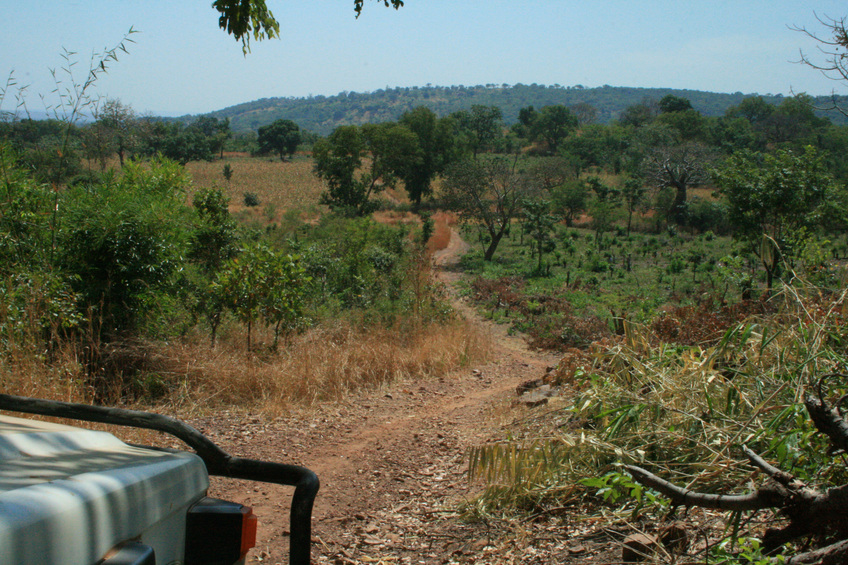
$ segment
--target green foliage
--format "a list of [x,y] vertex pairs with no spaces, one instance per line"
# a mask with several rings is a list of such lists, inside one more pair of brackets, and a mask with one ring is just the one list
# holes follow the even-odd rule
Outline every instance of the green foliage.
[[526,178],[516,170],[515,166],[503,158],[491,159],[468,159],[454,163],[447,173],[443,183],[444,199],[447,206],[458,214],[461,220],[467,224],[472,223],[479,225],[488,241],[484,256],[485,261],[491,261],[501,240],[510,228],[512,220],[518,216],[522,202],[529,187]]
[[[220,13],[219,20],[219,27],[234,37],[237,41],[241,41],[244,55],[250,51],[250,37],[257,41],[279,37],[279,23],[267,7],[265,0],[215,0],[211,5]],[[390,6],[397,9],[403,6],[403,0],[381,0],[386,7]],[[361,14],[364,4],[364,0],[354,0],[354,11],[357,17]]]
[[220,14],[219,21],[219,27],[234,37],[237,41],[241,41],[244,54],[250,51],[249,42],[252,34],[254,40],[270,39],[279,36],[279,24],[265,4],[265,0],[215,0],[212,5]]
[[407,192],[413,203],[420,204],[422,198],[431,194],[431,183],[435,176],[443,172],[456,157],[458,150],[456,137],[454,132],[456,125],[452,118],[437,118],[436,114],[423,105],[401,115],[399,122],[407,127],[417,137],[418,149],[414,158],[407,158],[395,172],[399,178],[403,180]]
[[245,192],[243,195],[243,202],[245,206],[250,207],[255,207],[260,205],[260,201],[258,196],[252,192]]
[[667,113],[684,112],[692,109],[691,103],[688,99],[669,94],[659,100],[658,104],[659,110],[663,113]]
[[195,227],[191,235],[189,251],[189,257],[200,265],[202,270],[209,274],[216,272],[226,260],[234,256],[237,250],[238,236],[236,226],[229,214],[229,200],[220,189],[202,189],[195,193],[192,200],[196,213]]
[[155,121],[144,124],[143,130],[139,133],[140,139],[137,155],[145,157],[152,157],[160,155],[183,165],[191,161],[212,161],[222,149],[224,140],[229,134],[229,122],[222,122],[216,125],[210,123],[204,118],[199,118],[196,122],[186,125],[180,122],[173,122]]
[[[694,108],[709,119],[722,117],[729,108],[747,99],[742,93],[725,93],[657,88],[600,87],[596,88],[535,84],[466,85],[386,88],[367,92],[344,92],[331,96],[319,95],[301,98],[266,98],[237,105],[215,112],[216,117],[230,117],[235,132],[255,131],[259,127],[279,119],[291,119],[303,128],[327,136],[336,128],[343,125],[396,121],[411,108],[425,106],[442,117],[464,110],[468,111],[472,105],[497,106],[502,112],[506,127],[519,123],[520,111],[530,105],[537,109],[561,104],[576,114],[579,108],[587,106],[595,110],[595,122],[591,127],[610,124],[622,118],[627,108],[647,100],[649,122],[657,114],[656,102],[668,94],[688,98]],[[836,124],[845,124],[847,120],[836,111],[816,110],[817,116],[826,116]],[[816,108],[828,108],[831,102],[831,96],[820,96],[813,99]],[[771,106],[780,105],[785,98],[779,96],[763,96],[764,102]],[[837,103],[846,104],[846,98],[837,95]]]
[[301,140],[300,129],[298,125],[290,120],[286,120],[280,119],[268,125],[259,128],[257,140],[258,146],[257,154],[265,154],[273,152],[279,155],[281,160],[284,160],[286,155],[290,156],[294,154]]
[[827,173],[822,158],[812,147],[808,147],[800,154],[787,150],[780,150],[773,155],[744,153],[732,156],[714,174],[716,183],[727,200],[729,220],[734,229],[734,237],[744,241],[750,250],[760,258],[768,277],[767,287],[771,289],[773,277],[778,274],[783,257],[793,257],[801,236],[822,226],[825,218],[844,217],[845,205],[831,175]]
[[57,235],[57,262],[71,278],[72,285],[81,298],[81,308],[99,319],[104,337],[113,338],[137,328],[155,299],[155,292],[166,288],[180,263],[188,232],[184,194],[188,181],[181,167],[167,160],[156,160],[148,167],[129,162],[121,178],[112,178],[100,185],[69,189],[63,198],[62,207],[64,211],[61,227]]
[[57,194],[46,185],[38,183],[19,166],[9,145],[0,142],[0,215],[0,275],[9,276],[16,271],[42,268],[50,263],[52,238],[55,233],[55,217],[54,213]]
[[355,177],[356,173],[362,163],[362,157],[365,151],[365,144],[357,126],[343,126],[338,128],[325,140],[320,140],[313,146],[313,157],[315,161],[315,173],[327,183],[328,191],[321,201],[340,209],[362,210],[364,214],[367,210],[367,187]]
[[592,226],[595,231],[596,242],[599,250],[602,248],[603,233],[610,231],[615,221],[618,214],[618,207],[619,191],[605,184],[598,177],[590,177],[587,181],[588,186],[595,194],[589,206],[589,212],[592,218]]
[[307,272],[316,283],[313,288],[315,303],[326,305],[336,303],[343,309],[366,307],[386,300],[390,302],[400,299],[402,279],[401,257],[405,255],[407,231],[400,227],[382,226],[368,219],[348,219],[339,217],[323,219],[320,225],[309,233],[308,243],[299,245],[294,248],[302,257]]
[[298,257],[276,251],[262,244],[253,244],[242,250],[238,256],[228,260],[218,273],[211,292],[219,297],[222,304],[231,309],[238,319],[247,325],[247,349],[251,349],[251,335],[254,324],[261,319],[275,330],[273,348],[276,348],[280,336],[286,337],[305,326],[304,302],[305,286],[310,280]]
[[583,180],[575,179],[554,187],[550,191],[553,211],[561,215],[565,221],[567,226],[571,227],[575,218],[579,216],[586,209],[588,198],[588,188]]
[[34,351],[42,351],[45,344],[53,344],[60,338],[68,335],[82,324],[83,318],[77,308],[78,296],[70,286],[68,280],[50,271],[40,271],[34,270],[16,270],[12,274],[6,273],[0,287],[0,352],[6,352],[21,347],[33,348]]
[[502,134],[502,110],[496,106],[487,106],[476,104],[471,106],[470,110],[461,110],[451,115],[459,125],[460,131],[473,155],[476,159],[479,152],[491,146]]
[[519,122],[524,129],[519,131],[533,141],[540,141],[545,143],[550,154],[557,154],[560,145],[570,132],[576,129],[578,122],[577,117],[566,107],[562,105],[550,105],[542,108],[537,112],[532,106],[522,109],[519,113]]
[[522,206],[523,217],[522,228],[532,239],[534,253],[538,259],[535,271],[536,275],[543,275],[545,271],[543,267],[543,254],[549,253],[555,249],[555,243],[553,237],[553,231],[556,218],[550,212],[550,202],[543,200],[529,200],[525,199]]
[[406,172],[419,163],[421,158],[421,149],[416,135],[404,125],[388,123],[379,125],[351,126],[339,127],[327,140],[320,140],[313,146],[314,169],[316,174],[327,183],[328,191],[322,197],[322,202],[341,212],[361,216],[376,210],[376,204],[370,200],[371,195],[394,185],[399,171]]

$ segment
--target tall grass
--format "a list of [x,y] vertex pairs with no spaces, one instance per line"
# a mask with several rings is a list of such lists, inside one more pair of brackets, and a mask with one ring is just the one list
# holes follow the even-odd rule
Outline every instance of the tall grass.
[[[189,337],[165,343],[139,342],[110,345],[106,356],[126,371],[112,379],[112,397],[142,408],[165,404],[181,412],[213,410],[226,406],[274,413],[296,406],[311,406],[321,402],[341,400],[350,394],[406,379],[423,379],[443,376],[460,367],[484,360],[491,348],[488,334],[462,320],[455,319],[447,322],[405,326],[403,330],[378,326],[366,327],[352,322],[340,321],[314,328],[294,338],[277,354],[267,349],[247,352],[243,349],[243,328],[235,327],[228,333],[224,331],[218,347],[211,349],[205,336]],[[10,394],[84,402],[92,401],[91,374],[83,365],[84,347],[77,342],[65,342],[48,356],[23,348],[10,349],[0,360],[0,389]]]
[[380,327],[365,328],[343,321],[314,328],[296,338],[278,355],[248,355],[241,349],[224,345],[214,351],[197,344],[179,344],[169,347],[168,354],[183,367],[184,385],[169,399],[184,406],[200,406],[210,408],[222,406],[239,406],[274,412],[293,406],[307,406],[344,399],[347,395],[406,379],[424,379],[445,375],[458,368],[484,359],[490,348],[489,337],[460,319],[443,324],[431,324],[406,332]]

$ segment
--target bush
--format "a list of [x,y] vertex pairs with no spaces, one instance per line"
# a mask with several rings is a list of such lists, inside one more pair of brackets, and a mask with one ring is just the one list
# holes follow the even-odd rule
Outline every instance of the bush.
[[726,205],[720,202],[716,202],[703,199],[699,197],[694,197],[688,203],[687,209],[688,213],[688,221],[690,226],[699,232],[711,231],[717,234],[723,235],[729,233],[730,227],[728,220],[728,214]]
[[255,207],[260,205],[260,200],[258,196],[254,193],[250,192],[245,192],[243,196],[243,201],[245,206],[250,207]]
[[122,179],[113,178],[98,186],[70,188],[61,203],[65,213],[58,239],[58,262],[69,276],[75,291],[80,295],[82,311],[95,316],[100,321],[103,338],[112,339],[135,329],[151,305],[157,302],[156,293],[168,290],[171,277],[181,263],[189,230],[188,208],[184,204],[184,189],[189,182],[182,168],[169,160],[151,162],[150,168],[128,162]]

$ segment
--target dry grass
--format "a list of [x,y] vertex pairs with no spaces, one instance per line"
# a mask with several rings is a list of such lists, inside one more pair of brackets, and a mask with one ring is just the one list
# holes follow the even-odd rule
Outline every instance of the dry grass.
[[[558,381],[572,387],[560,403],[552,403],[546,416],[533,419],[545,424],[511,432],[514,440],[481,446],[471,451],[470,474],[483,480],[488,489],[477,505],[490,508],[571,503],[597,491],[581,487],[581,480],[616,471],[621,463],[643,465],[681,485],[708,492],[744,491],[751,469],[742,459],[739,446],[746,444],[779,466],[803,473],[815,468],[816,479],[826,481],[842,472],[840,462],[830,462],[811,433],[801,401],[802,391],[814,385],[822,375],[839,371],[844,365],[845,314],[848,309],[848,290],[824,298],[813,289],[788,287],[775,300],[774,313],[751,315],[739,324],[731,319],[721,340],[686,347],[658,342],[648,328],[627,323],[623,338],[596,344],[577,359],[569,353],[555,373]],[[847,384],[834,382],[837,398]]]
[[370,389],[399,380],[432,378],[445,375],[458,368],[484,359],[490,348],[489,337],[464,321],[456,320],[446,324],[433,324],[405,332],[391,329],[373,328],[364,329],[341,321],[332,326],[315,328],[296,338],[279,355],[249,355],[236,345],[221,345],[213,352],[206,345],[182,343],[170,346],[166,354],[183,369],[177,371],[183,375],[180,386],[174,389],[169,401],[184,407],[214,408],[221,406],[249,406],[253,409],[276,413],[292,406],[309,406],[322,402],[339,400],[361,389]]
[[[283,213],[295,210],[311,216],[324,207],[319,206],[320,195],[325,190],[323,184],[312,172],[312,160],[301,156],[296,156],[290,161],[282,162],[278,159],[264,158],[254,158],[241,154],[226,154],[224,159],[211,162],[189,162],[186,167],[196,187],[221,188],[231,199],[231,213],[238,213],[247,208],[244,204],[244,193],[252,193],[258,197],[260,204],[258,208],[273,221],[279,221]],[[233,172],[231,179],[228,183],[223,176],[223,167],[229,164]]]
[[90,392],[85,385],[84,370],[78,359],[78,347],[74,344],[65,344],[49,355],[34,355],[31,350],[19,349],[6,352],[0,359],[0,391],[6,394],[10,394],[75,402],[89,402],[91,397]]
[[433,233],[427,243],[427,249],[431,252],[447,248],[451,238],[451,228],[457,224],[457,219],[455,215],[449,212],[437,211],[433,216],[434,228]]
[[[461,367],[484,360],[491,349],[490,337],[463,320],[453,320],[445,324],[433,324],[405,329],[363,328],[352,323],[338,322],[331,326],[315,328],[294,339],[276,355],[266,349],[248,354],[244,351],[241,332],[233,331],[232,339],[223,339],[213,351],[204,339],[191,339],[165,344],[127,344],[120,349],[123,356],[135,355],[139,373],[127,378],[115,380],[115,397],[143,409],[166,405],[184,415],[224,407],[231,407],[277,413],[294,406],[307,407],[322,402],[339,400],[361,389],[370,389],[400,380],[442,377]],[[48,362],[30,354],[12,354],[0,366],[0,388],[7,394],[89,403],[92,395],[84,369],[77,361],[78,347],[66,346]],[[132,399],[128,395],[130,386],[143,388],[158,396]]]

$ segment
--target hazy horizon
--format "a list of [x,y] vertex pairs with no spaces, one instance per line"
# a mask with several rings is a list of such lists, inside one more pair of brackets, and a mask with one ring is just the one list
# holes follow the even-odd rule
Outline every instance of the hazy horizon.
[[[140,114],[171,116],[206,113],[264,98],[332,96],[344,91],[372,92],[383,88],[517,83],[662,88],[750,94],[846,94],[847,86],[797,62],[800,48],[815,57],[818,44],[789,26],[804,26],[823,35],[826,31],[815,17],[843,17],[848,11],[844,5],[831,0],[814,4],[793,0],[739,2],[603,1],[587,5],[567,0],[529,0],[517,6],[514,0],[483,0],[458,3],[445,0],[408,0],[401,10],[386,9],[377,1],[367,1],[361,17],[355,20],[351,0],[268,0],[268,5],[280,22],[282,39],[251,43],[252,53],[242,56],[241,45],[217,27],[217,15],[208,2],[97,0],[54,3],[38,0],[25,3],[0,0],[16,31],[0,37],[0,72],[7,78],[12,71],[19,87],[26,84],[29,109],[41,110],[41,97],[56,89],[47,68],[61,69],[63,49],[76,52],[75,81],[84,81],[91,54],[116,45],[131,27],[139,31],[97,85],[97,94],[129,104]],[[3,109],[14,105],[7,95]]]

